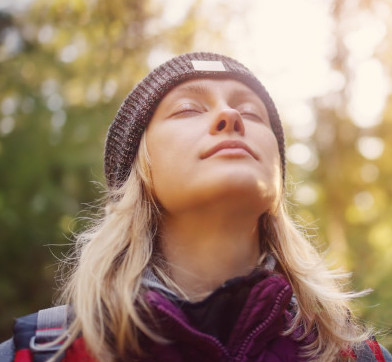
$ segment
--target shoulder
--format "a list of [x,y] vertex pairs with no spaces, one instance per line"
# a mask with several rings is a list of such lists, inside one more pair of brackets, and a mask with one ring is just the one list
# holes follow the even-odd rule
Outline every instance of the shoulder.
[[12,338],[0,344],[0,361],[5,362],[9,362],[13,361],[14,356],[15,352],[15,348],[14,343]]
[[360,362],[375,361],[379,361],[392,362],[392,356],[385,347],[381,345],[376,341],[371,339],[361,343],[358,347],[354,349],[356,356],[356,360]]

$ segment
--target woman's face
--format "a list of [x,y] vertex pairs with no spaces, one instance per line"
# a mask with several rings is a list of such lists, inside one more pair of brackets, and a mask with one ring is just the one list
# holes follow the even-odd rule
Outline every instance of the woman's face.
[[248,87],[242,83],[234,80],[197,79],[183,83],[173,89],[162,99],[153,116],[146,131],[147,147],[150,157],[154,194],[167,213],[185,212],[197,207],[213,203],[246,205],[261,213],[276,206],[281,186],[280,160],[277,141],[271,127],[266,107],[260,98]]

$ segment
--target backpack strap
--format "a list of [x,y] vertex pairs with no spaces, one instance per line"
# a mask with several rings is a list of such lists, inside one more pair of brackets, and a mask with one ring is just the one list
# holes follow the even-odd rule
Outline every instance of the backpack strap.
[[30,340],[29,347],[32,352],[34,357],[33,361],[36,362],[46,361],[50,357],[56,353],[61,348],[63,341],[56,344],[51,343],[54,341],[65,333],[67,329],[68,309],[68,305],[62,305],[38,311],[37,324],[35,335]]
[[0,344],[0,361],[5,362],[12,362],[14,361],[15,349],[14,343],[12,338],[9,339],[1,343]]
[[[41,310],[37,313],[33,314],[17,319],[14,328],[14,341],[16,349],[15,358],[15,362],[41,362],[46,361],[54,355],[61,347],[64,341],[55,344],[51,343],[66,332],[68,323],[69,308],[67,305],[63,305]],[[57,360],[61,360],[62,356],[61,357]]]
[[386,362],[386,360],[384,354],[380,345],[376,340],[377,339],[373,338],[365,341],[374,356],[376,361],[379,362]]
[[33,356],[30,350],[29,345],[30,339],[34,336],[36,328],[37,323],[37,319],[38,313],[27,315],[16,319],[14,324],[13,331],[13,340],[15,351],[14,362],[33,362]]
[[377,362],[386,362],[391,361],[389,352],[378,343],[374,337],[365,341],[361,344],[359,348],[357,348],[353,351],[354,355],[350,357],[355,357],[358,362],[372,361]]

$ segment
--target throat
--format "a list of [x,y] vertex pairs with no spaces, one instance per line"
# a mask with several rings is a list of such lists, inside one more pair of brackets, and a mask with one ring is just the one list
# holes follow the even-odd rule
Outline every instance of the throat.
[[194,217],[189,220],[170,219],[165,222],[165,226],[161,232],[161,248],[172,278],[179,288],[191,300],[198,300],[203,298],[214,290],[227,280],[239,276],[248,275],[257,264],[261,253],[259,243],[257,221],[244,223],[239,227],[238,222],[224,222],[217,220],[213,223],[202,221],[206,219],[196,221]]

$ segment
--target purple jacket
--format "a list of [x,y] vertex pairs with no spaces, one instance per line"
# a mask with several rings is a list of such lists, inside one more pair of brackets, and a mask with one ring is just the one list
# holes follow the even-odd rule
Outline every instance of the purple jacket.
[[[311,334],[298,343],[293,336],[300,337],[303,329],[299,328],[290,336],[282,336],[282,332],[288,328],[296,308],[296,303],[290,286],[285,277],[265,269],[244,277],[234,278],[226,283],[201,302],[193,303],[182,300],[162,285],[152,273],[144,279],[145,297],[153,312],[152,328],[157,328],[157,332],[167,338],[170,342],[164,345],[156,343],[146,338],[142,339],[142,345],[149,355],[144,358],[137,358],[130,356],[130,361],[157,362],[233,361],[240,362],[250,361],[259,362],[306,361],[298,356],[300,347],[315,341],[315,334]],[[15,338],[0,344],[0,360],[12,362],[16,351],[14,343],[21,336]],[[377,359],[368,344],[364,342],[355,352],[358,362],[380,361],[383,359]],[[380,345],[382,355],[386,362],[392,362],[392,356]],[[26,324],[29,319],[37,319],[36,313],[19,319]],[[33,336],[36,326],[29,329]]]
[[[144,341],[143,345],[150,354],[144,361],[216,361],[301,361],[298,355],[300,344],[288,336],[282,336],[282,332],[288,327],[289,322],[292,318],[289,312],[292,295],[291,287],[284,277],[264,271],[253,277],[236,278],[228,285],[223,286],[217,290],[203,302],[196,303],[196,312],[193,304],[172,299],[160,291],[150,290],[146,292],[146,299],[154,311],[154,320],[159,322],[160,332],[172,342],[166,345],[161,345],[148,340]],[[211,327],[211,320],[214,325],[219,324],[223,325],[226,330],[222,329]],[[199,329],[212,330],[211,334]],[[220,340],[216,335],[223,336]],[[226,319],[231,320],[227,323]]]

